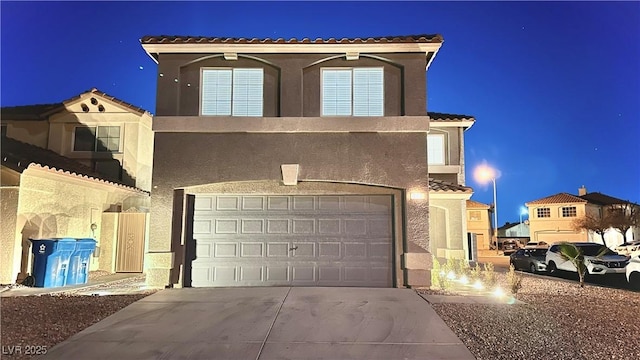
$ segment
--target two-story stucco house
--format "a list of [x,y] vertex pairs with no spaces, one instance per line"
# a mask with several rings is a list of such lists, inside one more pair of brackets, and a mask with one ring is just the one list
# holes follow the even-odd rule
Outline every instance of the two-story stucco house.
[[23,280],[31,272],[30,239],[69,237],[78,238],[96,238],[98,248],[90,265],[91,270],[103,270],[111,272],[142,272],[148,211],[150,199],[153,136],[151,130],[151,113],[108,95],[94,88],[77,96],[56,104],[4,107],[0,110],[2,131],[1,195],[2,199],[2,232],[0,238],[0,283],[5,284]]
[[[569,241],[574,242],[587,241],[603,243],[601,236],[582,229],[576,229],[574,225],[575,220],[585,216],[589,216],[599,219],[606,215],[608,211],[621,206],[626,201],[597,192],[588,193],[584,186],[578,189],[578,196],[566,193],[560,193],[526,203],[530,216],[530,233],[531,241],[544,241],[548,243],[559,241]],[[613,247],[622,243],[623,236],[615,229],[608,229],[605,234],[606,246]],[[636,227],[631,227],[627,233],[627,240],[630,241],[638,236]]]
[[[442,124],[438,139],[427,140],[435,127],[426,109],[426,73],[443,41],[439,34],[377,38],[335,39],[257,39],[205,37],[144,36],[141,40],[142,46],[158,65],[156,115],[153,122],[154,140],[153,188],[151,197],[150,242],[145,264],[148,282],[157,285],[194,286],[268,286],[272,285],[401,287],[429,285],[432,254],[464,256],[466,233],[464,222],[465,204],[472,190],[464,186],[461,131],[473,124],[474,118],[436,115]],[[432,164],[446,179],[429,179]],[[439,228],[429,228],[434,211]],[[427,153],[439,156],[429,163]]]
[[477,248],[479,251],[488,250],[491,248],[493,229],[491,222],[491,206],[474,200],[466,200],[466,215],[467,231],[476,234]]

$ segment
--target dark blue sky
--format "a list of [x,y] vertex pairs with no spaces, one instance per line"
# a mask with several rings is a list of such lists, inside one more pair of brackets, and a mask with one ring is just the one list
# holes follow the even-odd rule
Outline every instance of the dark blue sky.
[[466,132],[467,184],[475,189],[474,200],[492,203],[492,187],[477,185],[472,176],[473,167],[485,161],[501,170],[501,176],[497,181],[499,223],[518,221],[520,207],[526,202],[560,192],[576,193],[579,187],[640,203],[640,2],[108,2],[1,2],[0,63],[0,102],[2,106],[58,102],[94,87],[155,113],[156,65],[143,51],[138,40],[145,35],[186,35],[275,38],[360,37],[430,33],[441,33],[446,41],[428,72],[428,111],[473,114],[478,122]]

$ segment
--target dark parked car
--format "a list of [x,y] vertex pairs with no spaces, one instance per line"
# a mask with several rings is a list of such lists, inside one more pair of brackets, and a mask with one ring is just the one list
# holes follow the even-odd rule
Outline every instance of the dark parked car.
[[533,273],[546,271],[546,264],[545,259],[548,249],[543,247],[538,248],[528,248],[520,249],[513,253],[510,257],[510,264],[514,266],[515,269],[520,269],[527,270]]
[[504,240],[502,243],[502,250],[504,254],[505,255],[509,255],[515,252],[519,249],[520,249],[520,245],[518,241],[511,239],[507,239],[509,240]]

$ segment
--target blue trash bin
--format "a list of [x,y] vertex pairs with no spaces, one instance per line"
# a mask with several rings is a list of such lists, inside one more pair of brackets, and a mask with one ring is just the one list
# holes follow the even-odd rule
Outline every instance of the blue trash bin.
[[76,239],[76,243],[75,250],[71,256],[69,264],[69,271],[65,285],[77,285],[86,284],[88,280],[88,276],[90,265],[90,258],[96,246],[96,241],[93,239]]
[[34,255],[32,273],[34,280],[34,286],[47,288],[64,286],[68,272],[69,260],[75,249],[76,243],[75,239],[65,238],[55,238],[51,239],[29,239],[32,243],[32,254]]

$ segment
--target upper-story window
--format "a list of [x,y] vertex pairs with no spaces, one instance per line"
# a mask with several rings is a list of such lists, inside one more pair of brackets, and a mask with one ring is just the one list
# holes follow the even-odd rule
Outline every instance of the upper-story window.
[[201,115],[208,115],[237,116],[262,116],[263,112],[263,89],[264,77],[262,68],[234,68],[216,69],[203,68],[202,72]]
[[550,208],[538,208],[537,211],[537,217],[540,218],[547,218],[551,217],[551,215]]
[[427,137],[427,151],[428,165],[445,165],[445,134],[429,134]]
[[384,77],[383,68],[373,67],[367,67],[365,68],[326,68],[322,69],[322,89],[321,93],[322,99],[322,116],[384,116]]
[[577,215],[577,210],[575,206],[571,206],[569,207],[562,207],[561,212],[562,210],[562,217],[576,217]]
[[119,126],[82,126],[80,127],[75,127],[73,151],[118,152],[120,148],[121,132]]

